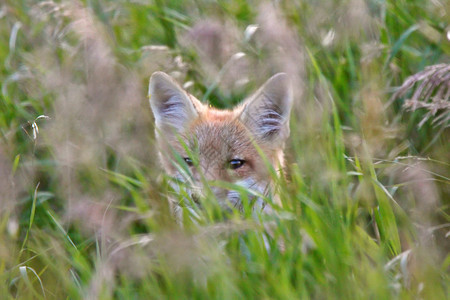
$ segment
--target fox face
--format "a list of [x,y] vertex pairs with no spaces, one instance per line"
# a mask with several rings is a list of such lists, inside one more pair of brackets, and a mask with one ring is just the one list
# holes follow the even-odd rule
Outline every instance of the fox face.
[[[162,72],[156,72],[150,78],[149,91],[150,105],[154,114],[156,135],[162,165],[168,175],[174,179],[173,186],[175,190],[179,190],[178,183],[182,182],[191,198],[195,203],[205,195],[206,184],[222,207],[242,208],[241,193],[235,189],[208,183],[221,182],[229,183],[225,186],[240,186],[249,191],[254,191],[253,195],[267,195],[271,188],[271,179],[267,166],[267,161],[276,169],[283,167],[283,150],[285,141],[289,135],[289,118],[293,100],[290,82],[286,74],[280,73],[272,77],[256,92],[232,110],[219,110],[203,104],[197,99],[185,91],[168,75]],[[251,197],[255,208],[265,211],[269,209],[259,197]],[[177,209],[176,203],[172,208]]]

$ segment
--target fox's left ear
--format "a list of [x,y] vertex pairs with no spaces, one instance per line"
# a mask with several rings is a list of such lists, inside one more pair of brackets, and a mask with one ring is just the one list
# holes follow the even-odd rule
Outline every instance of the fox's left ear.
[[289,121],[293,100],[293,95],[291,83],[287,74],[283,73],[278,73],[272,77],[254,94],[250,98],[244,102],[243,110],[239,118],[247,127],[259,140],[274,143],[284,142],[289,135]]
[[185,91],[168,75],[162,72],[154,72],[150,78],[149,89],[150,104],[155,118],[156,129],[164,133],[171,135],[182,132],[190,122],[194,121],[198,116],[198,112],[196,107],[201,108],[201,103]]

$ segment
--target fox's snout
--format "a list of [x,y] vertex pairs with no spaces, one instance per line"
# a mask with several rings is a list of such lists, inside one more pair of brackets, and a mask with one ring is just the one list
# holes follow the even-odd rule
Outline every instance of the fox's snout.
[[[208,197],[206,196],[211,193],[214,199],[219,199],[223,200],[227,199],[228,192],[226,189],[222,188],[208,186],[207,188],[205,187],[196,187],[191,189],[190,188],[189,195],[196,204],[200,204],[202,198]],[[208,191],[205,190],[208,189]]]

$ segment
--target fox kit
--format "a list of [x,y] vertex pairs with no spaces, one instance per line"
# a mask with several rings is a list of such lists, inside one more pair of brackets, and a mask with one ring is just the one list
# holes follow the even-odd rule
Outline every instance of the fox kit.
[[[154,72],[150,78],[149,89],[150,105],[154,115],[157,141],[162,165],[169,176],[174,179],[173,186],[176,191],[180,191],[179,186],[180,182],[184,184],[191,203],[199,203],[199,199],[205,196],[205,184],[223,209],[233,207],[240,209],[243,205],[240,192],[235,189],[224,188],[231,186],[240,186],[249,191],[254,191],[250,195],[267,195],[271,188],[271,177],[268,171],[267,162],[276,169],[283,168],[283,150],[285,141],[289,135],[289,118],[293,100],[290,82],[286,74],[279,73],[270,78],[259,90],[232,110],[219,110],[204,104],[181,88],[170,76],[162,72]],[[249,196],[254,208],[266,212],[271,209],[259,196]],[[171,206],[176,216],[180,211],[179,203],[172,201]],[[224,182],[229,185],[208,185],[213,182]]]

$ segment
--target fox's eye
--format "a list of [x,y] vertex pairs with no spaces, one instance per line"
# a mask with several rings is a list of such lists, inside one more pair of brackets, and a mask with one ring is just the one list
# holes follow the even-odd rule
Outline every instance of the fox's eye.
[[185,157],[184,160],[188,166],[193,166],[193,162],[192,159],[188,158],[190,157]]
[[241,167],[245,164],[245,160],[237,159],[233,159],[229,161],[229,168],[232,169],[237,169]]

